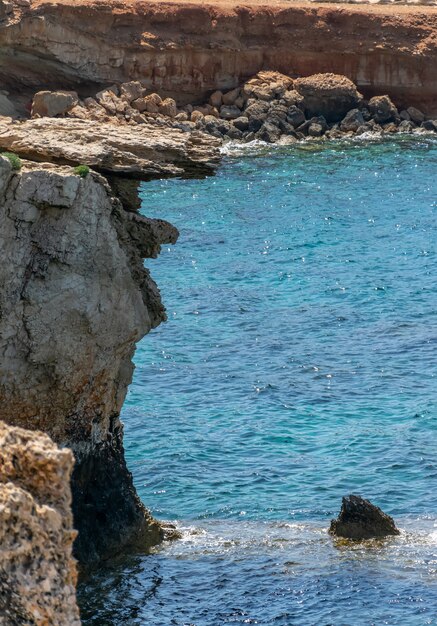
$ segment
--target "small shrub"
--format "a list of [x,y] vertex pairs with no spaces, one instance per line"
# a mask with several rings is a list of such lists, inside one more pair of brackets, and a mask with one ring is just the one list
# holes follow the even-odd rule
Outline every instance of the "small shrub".
[[83,178],[86,178],[90,172],[90,168],[86,165],[79,165],[74,168],[74,170],[75,174]]
[[21,169],[22,165],[22,162],[18,155],[14,153],[10,152],[4,152],[0,154],[2,155],[2,156],[7,158],[10,162],[13,170],[17,171]]

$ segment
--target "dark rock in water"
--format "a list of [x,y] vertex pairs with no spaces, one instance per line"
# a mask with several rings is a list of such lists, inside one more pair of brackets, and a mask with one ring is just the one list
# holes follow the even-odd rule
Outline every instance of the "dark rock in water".
[[269,122],[265,122],[260,129],[257,134],[257,138],[268,143],[274,143],[279,140],[281,134],[279,128]]
[[437,120],[426,120],[421,123],[421,128],[425,128],[424,129],[429,131],[433,131],[437,132]]
[[342,121],[340,125],[341,130],[347,132],[356,132],[365,122],[363,115],[361,111],[357,109],[353,109],[348,112]]
[[337,519],[331,521],[329,532],[333,535],[351,539],[359,540],[389,536],[390,535],[399,535],[400,533],[395,524],[393,518],[384,513],[381,509],[374,505],[369,501],[357,495],[351,495],[343,497],[341,510]]
[[419,125],[420,124],[425,120],[425,116],[423,112],[415,107],[412,106],[407,109],[407,113],[409,114],[411,120],[417,124]]

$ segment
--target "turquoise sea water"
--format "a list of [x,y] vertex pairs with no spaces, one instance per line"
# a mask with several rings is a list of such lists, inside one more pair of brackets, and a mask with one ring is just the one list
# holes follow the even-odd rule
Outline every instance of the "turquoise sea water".
[[[227,158],[215,177],[204,180],[164,180],[143,185],[143,212],[149,216],[166,218],[181,229],[178,245],[164,248],[159,260],[146,262],[161,289],[170,320],[141,342],[136,355],[136,373],[123,413],[127,459],[140,495],[157,517],[177,521],[184,539],[159,547],[153,555],[127,558],[105,569],[81,587],[80,596],[85,625],[125,624],[218,626],[223,624],[300,625],[406,625],[437,624],[437,255],[437,142],[424,137],[397,141],[262,149]],[[394,516],[403,533],[398,538],[361,544],[333,541],[327,533],[330,519],[338,513],[343,495],[360,493]]]

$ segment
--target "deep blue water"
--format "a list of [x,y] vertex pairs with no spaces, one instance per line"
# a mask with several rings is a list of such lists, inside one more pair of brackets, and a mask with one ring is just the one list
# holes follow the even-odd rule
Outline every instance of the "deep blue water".
[[[80,590],[86,625],[125,624],[218,626],[223,624],[300,625],[406,625],[437,624],[437,255],[437,142],[419,137],[391,142],[322,145],[309,144],[289,149],[262,149],[226,159],[215,177],[204,180],[169,180],[146,183],[142,190],[144,214],[164,218],[178,226],[182,236],[175,247],[164,247],[159,260],[146,262],[161,289],[170,320],[144,339],[137,350],[135,378],[123,411],[127,457],[140,495],[157,517],[178,521],[184,539],[158,548],[152,556],[136,555],[104,570]],[[343,495],[360,492],[394,516],[402,530],[401,537],[357,545],[334,541],[326,534],[330,519],[338,513]]]

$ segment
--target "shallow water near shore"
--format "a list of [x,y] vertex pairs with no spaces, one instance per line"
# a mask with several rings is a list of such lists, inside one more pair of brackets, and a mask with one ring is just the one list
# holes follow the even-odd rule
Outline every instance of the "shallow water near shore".
[[[437,140],[419,136],[386,141],[303,144],[289,149],[257,147],[226,159],[215,177],[203,180],[164,180],[143,185],[143,213],[171,221],[182,231],[178,245],[164,248],[159,260],[146,262],[161,290],[170,321],[143,339],[136,353],[136,373],[123,412],[126,453],[140,496],[158,518],[176,521],[184,539],[158,547],[152,555],[120,559],[79,588],[84,625],[127,624],[217,626],[223,624],[327,625],[378,624],[401,625],[437,624],[437,280]],[[358,544],[332,540],[327,533],[330,519],[338,513],[343,494],[360,493],[394,516],[402,532],[398,538]]]

